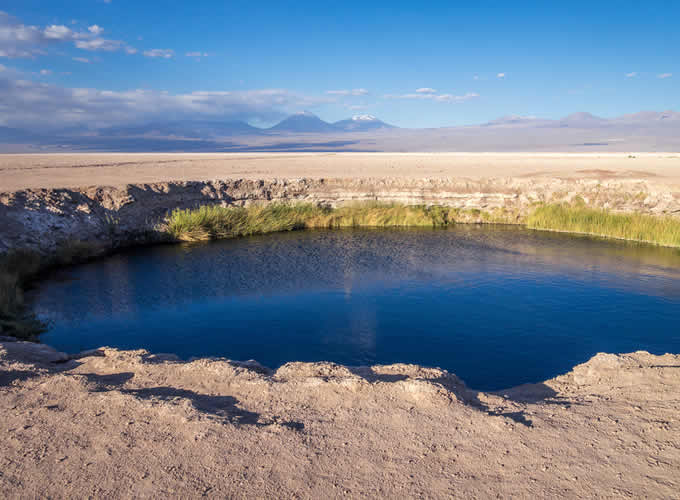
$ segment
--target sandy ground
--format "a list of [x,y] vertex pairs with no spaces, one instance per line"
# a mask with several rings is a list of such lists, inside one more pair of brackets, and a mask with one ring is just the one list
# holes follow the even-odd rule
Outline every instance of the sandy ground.
[[101,350],[98,355],[68,361],[42,345],[7,342],[0,344],[0,494],[5,498],[72,497],[183,497],[301,498],[372,497],[487,498],[622,497],[677,498],[680,482],[680,355],[653,356],[643,352],[626,355],[599,355],[568,374],[540,384],[489,394],[469,390],[454,376],[439,370],[402,365],[350,368],[329,364],[288,364],[273,373],[257,365],[205,359],[186,363],[140,351]]
[[171,181],[192,181],[235,178],[254,179],[293,178],[462,178],[534,177],[591,178],[605,179],[620,178],[635,178],[651,180],[670,185],[680,185],[680,153],[393,153],[319,153],[203,154],[95,154],[0,155],[0,193],[27,188],[78,187],[96,185],[117,185]]

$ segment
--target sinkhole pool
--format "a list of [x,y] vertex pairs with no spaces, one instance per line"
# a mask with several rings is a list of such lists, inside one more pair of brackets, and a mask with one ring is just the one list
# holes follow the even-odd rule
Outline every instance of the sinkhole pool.
[[644,350],[657,354],[680,351],[680,254],[678,250],[500,226],[458,226],[448,229],[380,229],[304,231],[257,236],[192,245],[168,245],[136,249],[53,273],[29,295],[35,311],[50,327],[40,340],[62,351],[73,352],[103,346],[177,354],[182,358],[214,356],[238,360],[254,359],[273,369],[289,361],[331,361],[353,366],[403,362],[444,368],[460,376],[472,389],[496,390],[530,382],[539,382],[565,372],[599,352],[617,353]]

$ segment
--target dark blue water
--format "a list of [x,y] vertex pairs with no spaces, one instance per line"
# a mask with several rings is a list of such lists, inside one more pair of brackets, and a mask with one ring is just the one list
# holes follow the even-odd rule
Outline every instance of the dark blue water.
[[56,273],[34,293],[35,310],[52,324],[42,341],[68,352],[108,345],[126,349],[144,348],[154,352],[172,352],[186,358],[193,356],[218,356],[241,360],[254,359],[273,368],[292,360],[312,361],[329,360],[353,366],[402,362],[442,367],[456,373],[473,388],[488,390],[541,381],[565,372],[599,352],[628,352],[642,349],[655,353],[680,352],[680,255],[679,251],[502,227],[460,227],[448,230],[351,230],[284,233],[190,246],[162,246],[129,252]]

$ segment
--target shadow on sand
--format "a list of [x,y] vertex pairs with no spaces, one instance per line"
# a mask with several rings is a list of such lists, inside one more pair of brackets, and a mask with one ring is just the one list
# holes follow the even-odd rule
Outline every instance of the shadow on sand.
[[182,399],[187,399],[198,412],[215,417],[235,425],[251,425],[261,427],[276,424],[297,431],[302,431],[305,425],[301,422],[289,421],[280,421],[277,417],[267,418],[258,413],[239,408],[239,400],[232,396],[212,395],[202,394],[190,390],[164,386],[134,389],[127,389],[122,386],[135,377],[131,371],[107,375],[102,375],[91,373],[82,374],[91,383],[95,385],[97,392],[117,391],[123,394],[131,395],[139,399],[154,401],[165,401],[170,402]]
[[[499,416],[511,419],[515,422],[530,427],[534,425],[521,407],[531,404],[554,404],[569,407],[575,403],[559,395],[555,390],[543,383],[533,384],[526,384],[506,390],[485,393],[469,389],[459,378],[451,374],[447,376],[425,379],[430,382],[441,386],[465,404],[491,416]],[[351,373],[371,383],[391,383],[409,379],[409,375],[401,374],[376,373],[371,367],[347,367]],[[486,394],[499,397],[506,401],[511,408],[507,408],[497,403],[491,405],[479,397]]]
[[[570,406],[576,403],[560,395],[545,383],[527,384],[506,390],[486,393],[469,389],[459,378],[452,374],[429,376],[426,369],[420,374],[389,373],[379,372],[371,367],[346,367],[352,374],[372,383],[395,383],[407,380],[422,380],[439,386],[453,395],[454,399],[491,416],[501,416],[528,427],[534,426],[525,412],[529,404]],[[285,421],[277,416],[267,416],[241,408],[239,400],[232,396],[203,394],[187,389],[166,386],[131,388],[125,386],[136,376],[131,371],[104,375],[93,373],[73,374],[77,376],[84,376],[96,392],[116,391],[143,400],[173,402],[186,399],[198,412],[235,425],[249,425],[261,427],[272,425],[277,425],[298,431],[304,430],[304,423],[295,421]],[[42,375],[43,371],[0,369],[0,389]],[[81,363],[75,359],[64,362],[40,363],[41,368],[47,368],[48,373],[67,373]],[[254,362],[232,362],[236,367],[249,369],[266,376],[272,376],[273,371]],[[147,354],[145,362],[154,363],[177,360],[176,356]],[[87,355],[102,355],[94,352]]]

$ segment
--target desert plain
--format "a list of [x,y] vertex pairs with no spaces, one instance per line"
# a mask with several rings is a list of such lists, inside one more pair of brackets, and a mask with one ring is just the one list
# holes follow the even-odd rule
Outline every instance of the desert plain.
[[200,181],[220,179],[256,179],[331,178],[354,179],[377,178],[411,179],[434,178],[444,179],[459,178],[554,178],[591,179],[634,178],[659,181],[671,185],[680,184],[680,153],[639,153],[635,152],[569,153],[334,153],[124,153],[0,154],[0,192],[34,188],[56,188],[151,183],[177,181]]

